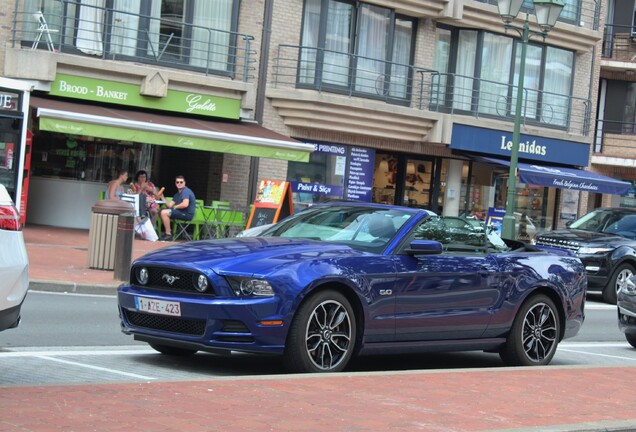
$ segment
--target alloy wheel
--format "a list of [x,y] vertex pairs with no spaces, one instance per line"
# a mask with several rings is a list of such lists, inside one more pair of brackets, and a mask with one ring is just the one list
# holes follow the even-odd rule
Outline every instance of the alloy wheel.
[[322,370],[331,370],[335,368],[346,358],[349,351],[352,347],[352,326],[351,317],[343,304],[334,300],[327,300],[320,303],[312,312],[307,323],[305,341],[306,351],[311,362],[318,368]]
[[524,319],[522,340],[523,348],[528,358],[535,362],[540,362],[550,355],[554,345],[558,342],[557,337],[557,320],[551,307],[544,303],[538,303],[529,309]]

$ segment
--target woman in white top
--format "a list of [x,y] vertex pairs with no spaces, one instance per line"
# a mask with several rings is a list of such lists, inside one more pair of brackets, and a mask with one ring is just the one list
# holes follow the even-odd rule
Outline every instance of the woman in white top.
[[122,185],[127,182],[128,174],[127,170],[118,170],[118,177],[110,182],[108,184],[107,188],[106,199],[121,199],[122,194],[125,192]]

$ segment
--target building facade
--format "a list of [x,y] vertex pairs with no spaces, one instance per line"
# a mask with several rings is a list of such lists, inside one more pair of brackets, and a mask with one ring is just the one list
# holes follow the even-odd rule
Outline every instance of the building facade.
[[594,207],[605,205],[636,207],[636,166],[636,147],[634,143],[636,136],[636,41],[636,3],[632,1],[607,0],[601,64],[595,139],[592,151],[591,168],[612,177],[630,182],[632,186],[626,195],[619,197],[613,196],[597,197],[589,203]]
[[[116,169],[148,170],[157,186],[170,185],[173,175],[184,174],[198,198],[250,204],[259,179],[290,180],[296,210],[325,199],[348,199],[416,206],[451,215],[477,213],[504,206],[514,116],[521,43],[515,30],[505,30],[494,1],[460,0],[391,1],[303,0],[276,1],[198,0],[85,1],[29,0],[15,3],[15,14],[4,16],[5,50],[0,53],[1,75],[32,87],[28,129],[33,135],[27,221],[53,225],[74,219],[68,210],[51,217],[51,195],[83,196],[85,214]],[[533,38],[527,46],[520,153],[520,181],[516,196],[518,212],[532,218],[538,230],[559,227],[587,209],[590,194],[610,197],[618,190],[600,177],[585,178],[594,137],[604,12],[600,1],[569,1],[547,39]],[[547,175],[531,176],[531,167],[537,167]],[[515,24],[527,16],[522,11]]]

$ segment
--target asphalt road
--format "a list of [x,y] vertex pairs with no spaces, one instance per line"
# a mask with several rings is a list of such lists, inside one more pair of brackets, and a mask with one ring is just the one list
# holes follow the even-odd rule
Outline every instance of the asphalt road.
[[[222,356],[204,353],[185,358],[177,358],[160,355],[143,343],[133,341],[132,337],[120,333],[115,296],[100,296],[36,292],[29,293],[23,312],[23,321],[20,327],[0,333],[0,361],[7,372],[0,375],[0,386],[22,386],[26,385],[201,380],[235,376],[285,374],[278,358],[241,354]],[[627,344],[617,327],[615,307],[594,301],[588,301],[586,322],[578,336],[561,344],[551,365],[636,365],[636,350]],[[503,363],[496,354],[469,352],[362,357],[352,362],[348,371],[381,371],[427,369],[480,368],[502,367]]]

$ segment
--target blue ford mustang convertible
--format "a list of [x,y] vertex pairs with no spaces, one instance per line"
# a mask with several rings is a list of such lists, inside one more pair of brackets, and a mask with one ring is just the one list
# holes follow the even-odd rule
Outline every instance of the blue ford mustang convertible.
[[479,350],[497,353],[509,365],[546,365],[552,360],[560,340],[576,335],[583,322],[587,276],[579,259],[563,251],[551,251],[498,237],[479,226],[454,218],[437,217],[423,210],[383,205],[352,203],[330,203],[311,207],[269,228],[259,236],[191,242],[172,246],[148,254],[132,263],[130,281],[117,289],[122,331],[148,343],[159,352],[170,355],[191,355],[198,351],[221,352],[235,351],[279,355],[288,369],[295,372],[330,372],[343,370],[353,356],[374,353]]

